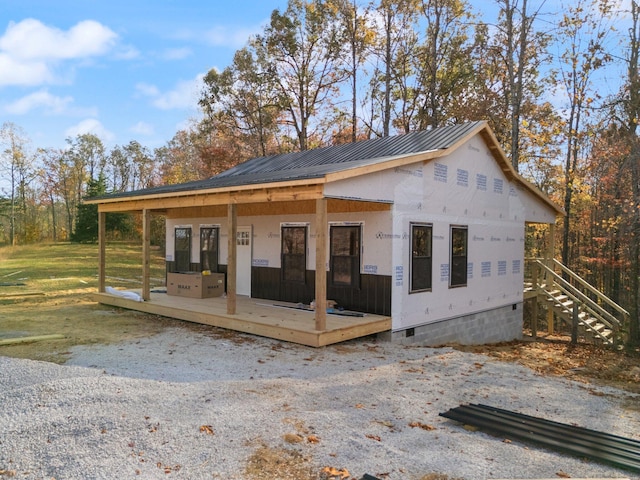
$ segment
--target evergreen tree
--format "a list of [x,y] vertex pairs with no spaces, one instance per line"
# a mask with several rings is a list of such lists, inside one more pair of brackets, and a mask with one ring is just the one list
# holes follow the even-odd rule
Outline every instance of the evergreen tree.
[[[71,241],[78,243],[93,243],[97,242],[98,236],[98,206],[95,204],[88,204],[82,203],[78,205],[75,229],[71,236]],[[87,198],[100,196],[106,194],[106,179],[103,174],[100,174],[97,180],[89,179],[87,189]]]

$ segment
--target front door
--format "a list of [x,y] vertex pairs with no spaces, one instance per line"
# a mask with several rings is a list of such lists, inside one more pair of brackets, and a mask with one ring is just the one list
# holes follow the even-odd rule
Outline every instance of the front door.
[[252,226],[242,226],[237,228],[237,235],[236,242],[237,246],[236,259],[237,276],[236,291],[237,295],[251,295],[251,277],[252,255]]

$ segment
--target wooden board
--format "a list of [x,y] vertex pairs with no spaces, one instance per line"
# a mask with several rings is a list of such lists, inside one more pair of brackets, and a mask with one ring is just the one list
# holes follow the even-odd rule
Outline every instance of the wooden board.
[[152,292],[150,302],[137,302],[108,294],[98,293],[93,295],[93,299],[101,303],[172,318],[189,321],[314,347],[319,347],[391,330],[391,317],[368,314],[364,317],[343,317],[328,315],[326,329],[322,331],[316,330],[314,312],[300,310],[272,307],[273,302],[268,300],[253,299],[241,296],[237,296],[237,310],[235,314],[227,314],[225,298],[194,299],[169,296],[165,294]]

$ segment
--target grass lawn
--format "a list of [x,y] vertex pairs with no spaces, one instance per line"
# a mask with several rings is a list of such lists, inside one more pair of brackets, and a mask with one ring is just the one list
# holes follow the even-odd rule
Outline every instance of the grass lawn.
[[[63,295],[75,293],[97,291],[98,259],[98,245],[92,244],[55,243],[22,246],[16,247],[0,247],[0,299],[9,295],[20,294],[27,290],[31,292],[41,292],[47,295]],[[107,259],[107,285],[116,287],[139,288],[142,284],[142,252],[141,245],[126,243],[108,243],[106,251]],[[165,264],[162,250],[156,249],[152,251],[151,266],[151,284],[155,286],[165,284]],[[18,282],[24,285],[10,285]]]
[[[0,355],[64,363],[70,347],[80,344],[107,343],[153,334],[171,324],[172,320],[98,304],[90,297],[98,289],[98,245],[58,243],[10,247],[0,247],[0,339],[56,334],[63,335],[64,339],[6,346],[0,346]],[[140,245],[116,242],[107,244],[107,285],[128,289],[139,289],[142,285],[142,253]],[[153,250],[151,262],[151,286],[163,285],[165,281],[165,264],[162,250]]]

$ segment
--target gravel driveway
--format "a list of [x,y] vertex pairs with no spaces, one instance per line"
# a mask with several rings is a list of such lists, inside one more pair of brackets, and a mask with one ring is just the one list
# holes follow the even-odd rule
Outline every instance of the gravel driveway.
[[452,479],[595,477],[640,479],[640,475],[463,428],[460,424],[437,415],[463,403],[481,403],[612,433],[640,440],[640,410],[624,407],[640,400],[627,392],[540,375],[522,366],[448,348],[406,347],[367,339],[316,349],[245,335],[204,334],[177,324],[153,336],[125,343],[74,347],[65,366],[0,356],[0,475],[24,479],[128,478],[241,479],[273,478],[278,479],[360,478],[366,473],[388,480],[433,478]]

